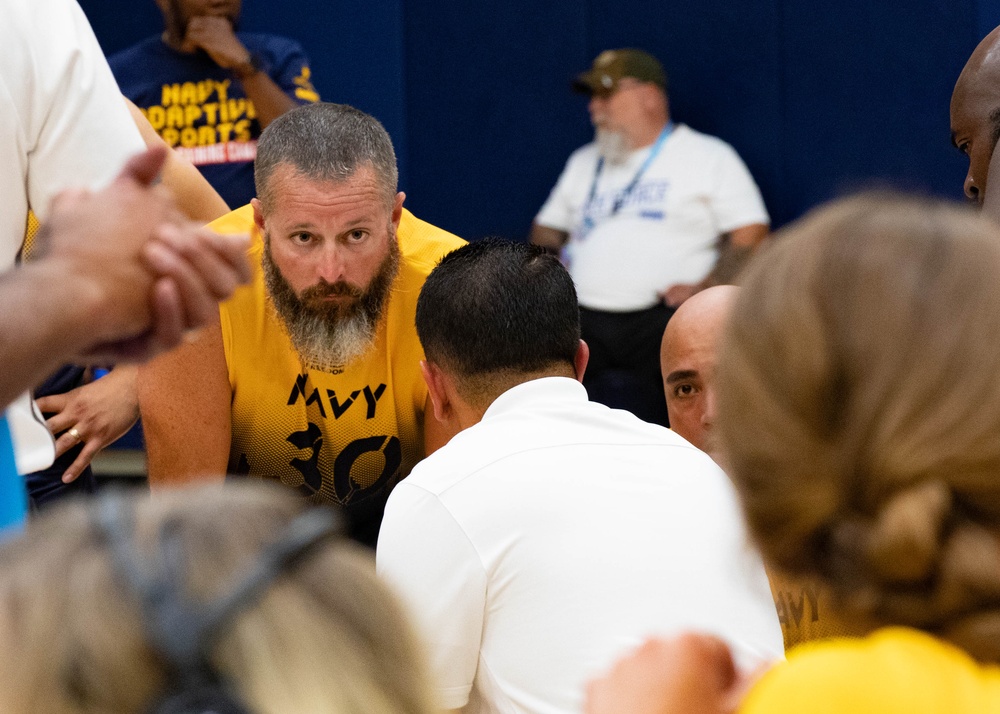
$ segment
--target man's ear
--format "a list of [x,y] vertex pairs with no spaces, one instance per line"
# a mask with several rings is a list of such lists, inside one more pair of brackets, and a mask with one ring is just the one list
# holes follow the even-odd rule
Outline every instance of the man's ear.
[[581,339],[574,357],[574,370],[578,381],[582,382],[589,359],[589,347],[584,340]]
[[446,378],[436,364],[427,360],[420,360],[421,372],[428,389],[428,394],[432,404],[435,418],[442,423],[446,422],[451,415],[452,409],[445,382]]
[[263,236],[265,228],[264,218],[260,202],[257,198],[253,198],[250,202],[254,213],[254,222]]
[[398,227],[401,218],[404,200],[405,200],[405,192],[398,192],[395,197],[391,219],[393,226]]

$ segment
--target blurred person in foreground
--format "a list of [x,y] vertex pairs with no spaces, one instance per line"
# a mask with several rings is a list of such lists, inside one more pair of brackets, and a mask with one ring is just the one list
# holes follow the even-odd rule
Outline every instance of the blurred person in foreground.
[[370,556],[341,538],[337,512],[312,508],[277,488],[257,483],[176,491],[154,499],[110,493],[90,501],[61,504],[29,524],[25,534],[0,546],[0,703],[0,711],[27,714],[194,712],[277,714],[431,714],[430,689],[419,647],[398,605],[376,577]]
[[814,577],[833,593],[839,613],[872,631],[864,638],[841,638],[803,645],[754,683],[735,669],[727,648],[715,638],[691,634],[670,642],[651,641],[590,687],[587,712],[824,712],[979,712],[1000,710],[1000,507],[1000,341],[1000,230],[991,222],[959,208],[923,200],[876,195],[844,200],[807,216],[793,227],[749,270],[723,340],[718,373],[719,414],[717,425],[728,471],[739,489],[751,531],[770,565],[793,576]]
[[[661,346],[661,362],[671,429],[700,449],[720,460],[719,450],[714,426],[717,420],[716,372],[722,334],[739,294],[739,288],[731,285],[709,287],[688,299],[677,311],[665,329]],[[856,630],[848,627],[833,614],[829,593],[812,580],[796,580],[781,575],[772,568],[768,575],[786,649],[806,641],[837,635],[855,634]]]
[[[55,366],[69,359],[87,363],[142,361],[177,345],[188,331],[212,321],[219,300],[229,296],[238,284],[250,278],[245,254],[247,238],[216,235],[184,219],[167,193],[153,185],[165,158],[166,149],[156,148],[134,157],[111,185],[99,192],[67,191],[57,195],[48,218],[36,235],[35,260],[0,275],[0,301],[5,308],[0,318],[0,365],[0,407],[11,402],[20,390],[40,382]],[[0,524],[16,522],[23,511],[23,486],[16,477],[12,455],[0,443],[0,478],[3,482]],[[0,419],[0,442],[6,442],[7,424]]]
[[[103,449],[123,436],[138,421],[139,413],[136,381],[138,366],[132,363],[119,363],[106,375],[96,380],[99,367],[108,368],[113,365],[68,364],[60,368],[34,390],[34,396],[47,426],[55,439],[55,461],[48,468],[26,475],[32,508],[42,508],[74,493],[90,493],[97,490],[98,482],[90,466],[92,459]],[[194,166],[165,145],[135,105],[124,99],[148,148],[163,146],[168,154],[159,174],[159,184],[167,188],[182,213],[193,222],[205,224],[223,215],[230,210]],[[31,214],[20,259],[28,263],[33,258],[38,220]]]
[[[143,150],[143,141],[128,113],[104,56],[79,5],[72,0],[7,0],[0,28],[0,94],[4,99],[4,111],[0,112],[0,192],[5,206],[0,215],[0,270],[8,270],[24,252],[29,213],[46,222],[54,199],[69,188],[78,199],[80,190],[99,191],[93,198],[105,213],[91,212],[88,223],[59,222],[61,234],[107,244],[86,247],[103,254],[108,263],[108,275],[133,264],[135,241],[148,238],[146,217],[162,217],[161,205],[147,203],[132,237],[123,234],[117,224],[109,239],[101,234],[116,210],[127,214],[136,204],[118,203],[104,191],[120,172],[128,159]],[[75,282],[68,275],[65,284],[31,286],[37,305],[22,305],[23,314],[13,314],[11,303],[4,304],[8,321],[33,315],[38,319],[24,335],[7,333],[8,344],[24,348],[33,365],[53,365],[52,358],[80,356],[69,343],[45,354],[26,351],[34,330],[51,329],[57,321],[73,316],[90,301],[86,294],[67,300],[62,293]],[[22,475],[51,465],[54,455],[53,438],[27,393],[9,404],[6,415],[15,446],[16,468]],[[104,315],[89,314],[73,324],[69,332],[92,327],[102,319],[111,322],[119,309],[147,296],[145,290],[137,290],[120,305],[111,305]],[[162,192],[147,189],[158,173],[159,169],[134,173],[126,180],[143,184],[145,202]],[[200,245],[190,244],[187,259],[214,252],[211,237]],[[8,380],[18,379],[17,365],[6,363]],[[124,250],[120,264],[113,264],[115,250]],[[196,308],[187,314],[197,325],[200,312]],[[36,374],[25,387],[34,387],[41,381]],[[41,272],[16,273],[23,276],[52,272],[48,266]],[[212,264],[190,261],[195,270]],[[55,318],[48,315],[54,308],[61,313]]]

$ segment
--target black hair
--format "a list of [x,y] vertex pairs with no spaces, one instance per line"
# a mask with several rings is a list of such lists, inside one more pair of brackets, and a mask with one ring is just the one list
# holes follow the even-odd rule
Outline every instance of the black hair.
[[489,237],[464,246],[446,255],[426,280],[417,303],[416,328],[427,358],[467,378],[501,372],[533,373],[563,362],[573,365],[580,339],[579,308],[572,279],[558,259],[536,246]]

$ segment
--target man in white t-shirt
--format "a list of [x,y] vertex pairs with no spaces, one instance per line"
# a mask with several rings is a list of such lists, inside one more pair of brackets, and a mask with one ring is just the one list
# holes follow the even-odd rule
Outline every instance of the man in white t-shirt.
[[731,483],[709,457],[667,429],[588,400],[581,383],[589,351],[580,336],[576,296],[570,276],[556,258],[525,244],[485,239],[449,253],[427,279],[417,303],[416,327],[427,358],[422,367],[436,418],[456,433],[449,443],[419,463],[389,497],[377,548],[377,571],[399,591],[428,643],[441,707],[469,712],[579,712],[585,682],[647,636],[691,629],[709,630],[733,645],[743,667],[782,657],[781,632],[762,564],[749,547]]
[[660,338],[673,309],[704,287],[732,282],[748,258],[767,235],[769,218],[757,187],[743,162],[729,144],[670,120],[664,70],[656,59],[639,49],[606,50],[596,58],[590,70],[578,76],[573,88],[590,96],[589,111],[597,133],[595,140],[574,152],[532,227],[531,242],[553,250],[565,249],[564,255],[579,293],[583,334],[591,349],[591,368],[585,383],[593,398],[630,409],[645,420],[667,423],[658,356]]

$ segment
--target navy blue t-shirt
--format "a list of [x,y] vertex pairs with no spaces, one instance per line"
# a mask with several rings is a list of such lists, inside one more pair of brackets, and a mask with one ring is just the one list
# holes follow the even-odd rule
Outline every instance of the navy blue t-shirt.
[[[109,58],[110,65],[123,93],[140,108],[163,139],[176,150],[194,163],[231,208],[243,206],[254,197],[253,160],[256,154],[256,141],[261,131],[252,102],[248,100],[239,79],[230,71],[220,67],[203,51],[189,54],[175,51],[155,35]],[[311,73],[306,55],[298,43],[279,36],[241,32],[236,35],[266,72],[292,99],[301,104],[320,100],[311,83]]]

